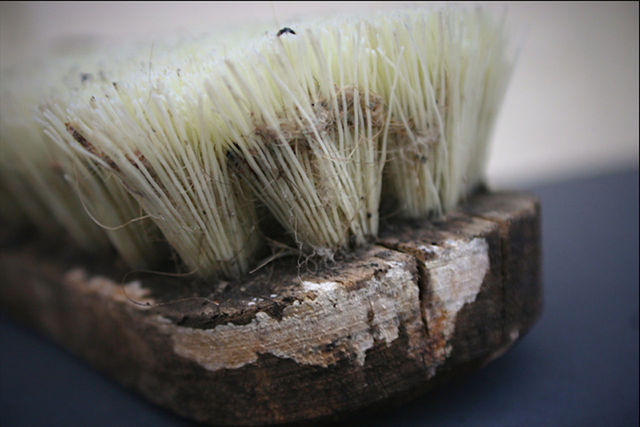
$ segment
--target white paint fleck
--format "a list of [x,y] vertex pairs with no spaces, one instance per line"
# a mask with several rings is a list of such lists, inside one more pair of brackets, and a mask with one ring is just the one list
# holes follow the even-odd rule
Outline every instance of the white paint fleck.
[[405,326],[409,340],[409,353],[412,357],[424,347],[424,332],[420,309],[419,290],[411,270],[402,262],[389,262],[387,272],[381,277],[371,277],[366,284],[354,289],[332,281],[317,282],[306,280],[301,282],[303,292],[313,292],[315,297],[295,301],[283,309],[281,321],[259,311],[250,323],[243,325],[226,324],[207,330],[197,330],[173,325],[165,330],[171,334],[176,353],[193,360],[211,371],[226,368],[237,368],[256,361],[259,354],[271,354],[281,358],[287,358],[306,365],[328,366],[349,355],[361,366],[365,363],[367,350],[373,347],[376,341],[389,345],[399,337],[400,323]]
[[302,281],[302,286],[305,291],[334,291],[339,284],[335,282],[328,281],[324,282]]
[[430,255],[425,263],[429,281],[431,300],[425,305],[424,310],[430,337],[440,339],[447,344],[437,349],[441,354],[435,354],[436,360],[444,361],[450,353],[452,348],[448,343],[454,332],[457,314],[465,304],[474,302],[490,266],[488,242],[483,238],[474,238],[470,240],[458,240],[448,239],[439,245],[422,246],[419,248]]

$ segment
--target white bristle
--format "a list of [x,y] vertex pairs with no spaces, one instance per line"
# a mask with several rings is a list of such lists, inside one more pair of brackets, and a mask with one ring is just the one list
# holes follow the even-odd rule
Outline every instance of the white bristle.
[[39,100],[37,92],[30,88],[31,82],[24,76],[17,77],[10,81],[11,85],[3,86],[0,104],[0,167],[3,185],[14,199],[18,201],[18,209],[43,231],[55,233],[62,226],[75,242],[86,249],[97,251],[104,249],[108,243],[103,231],[85,215],[79,214],[82,208],[79,198],[66,181],[64,165],[66,158],[58,148],[49,144],[33,116]]
[[[203,276],[222,275],[235,278],[251,269],[263,244],[254,202],[258,199],[280,223],[302,252],[330,259],[338,252],[374,240],[378,232],[381,197],[393,200],[401,216],[422,217],[450,210],[482,181],[488,141],[511,66],[503,26],[483,10],[419,8],[390,14],[291,25],[292,30],[269,33],[242,43],[240,37],[224,43],[217,38],[154,44],[154,48],[109,55],[107,62],[83,60],[79,66],[93,78],[64,86],[50,78],[52,89],[40,94],[38,124],[67,160],[61,164],[89,214],[109,232],[113,244],[131,264],[148,264],[156,250],[150,240],[140,239],[139,218],[151,219],[188,268]],[[3,144],[16,139],[9,126],[3,130]],[[3,187],[9,187],[7,170],[3,170]],[[114,235],[120,223],[128,232]],[[106,207],[108,197],[116,206]]]

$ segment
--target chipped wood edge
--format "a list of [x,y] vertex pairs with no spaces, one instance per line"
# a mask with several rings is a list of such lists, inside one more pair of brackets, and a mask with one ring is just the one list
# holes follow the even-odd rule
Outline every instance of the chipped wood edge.
[[528,195],[501,193],[478,196],[439,224],[398,225],[383,233],[377,246],[365,250],[332,271],[314,275],[276,271],[272,289],[266,292],[265,277],[254,278],[243,286],[248,292],[225,296],[225,290],[211,293],[220,303],[176,307],[163,303],[143,279],[123,284],[92,273],[81,266],[66,268],[20,250],[3,250],[0,260],[3,285],[0,289],[0,305],[105,372],[154,401],[194,420],[217,424],[257,424],[290,422],[342,414],[401,396],[417,389],[427,389],[453,372],[482,365],[504,353],[534,323],[541,310],[539,215],[538,200]]

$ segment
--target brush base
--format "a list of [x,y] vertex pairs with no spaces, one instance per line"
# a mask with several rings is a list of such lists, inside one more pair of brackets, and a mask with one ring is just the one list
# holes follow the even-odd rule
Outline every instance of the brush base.
[[333,264],[301,269],[295,259],[271,264],[240,283],[204,283],[187,279],[121,274],[111,261],[73,257],[35,240],[3,245],[0,257],[0,308],[43,333],[121,383],[142,393],[150,400],[188,418],[213,424],[255,425],[331,418],[387,404],[398,404],[449,379],[480,367],[502,354],[531,327],[541,312],[542,296],[540,269],[540,210],[535,196],[519,193],[485,193],[474,196],[456,211],[437,222],[418,221],[398,223],[385,227],[377,243]]

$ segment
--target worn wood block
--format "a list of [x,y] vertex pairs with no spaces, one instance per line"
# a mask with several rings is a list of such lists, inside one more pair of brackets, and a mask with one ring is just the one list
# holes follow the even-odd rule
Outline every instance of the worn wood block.
[[536,199],[527,194],[514,192],[501,192],[499,193],[484,193],[476,196],[463,208],[468,214],[486,219],[499,224],[502,237],[503,271],[505,287],[505,332],[514,339],[521,334],[527,331],[541,312],[542,304],[532,305],[529,301],[542,301],[541,272],[541,244],[531,245],[532,241],[541,242],[540,205]]
[[374,405],[401,401],[450,377],[482,365],[501,354],[534,323],[541,309],[539,207],[535,197],[517,193],[489,193],[476,196],[458,210],[439,221],[395,222],[384,229],[378,242],[332,264],[303,269],[293,260],[276,263],[239,283],[209,283],[177,278],[126,275],[110,260],[97,260],[55,249],[48,243],[35,239],[4,245],[0,257],[0,307],[49,336],[102,371],[155,402],[189,418],[215,424],[253,424],[280,423],[339,416]]

